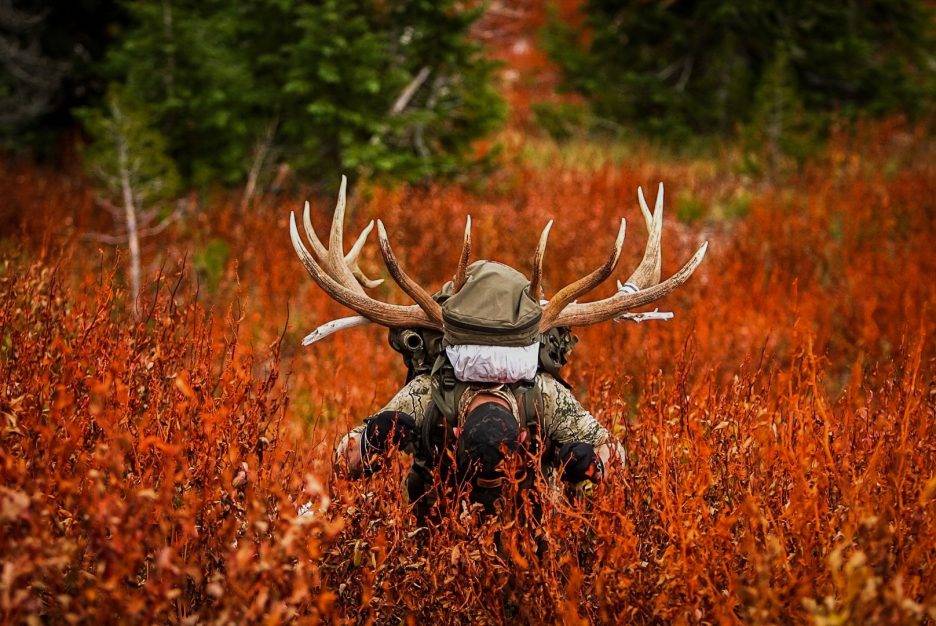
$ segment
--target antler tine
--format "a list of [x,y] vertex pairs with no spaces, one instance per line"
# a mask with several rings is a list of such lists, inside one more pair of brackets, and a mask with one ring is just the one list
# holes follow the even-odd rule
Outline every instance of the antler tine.
[[567,306],[548,328],[541,326],[542,333],[549,328],[560,326],[584,326],[612,319],[631,309],[648,304],[665,296],[686,282],[702,261],[707,251],[708,242],[704,242],[686,264],[677,272],[665,281],[636,292],[619,291],[613,296],[598,301],[580,304],[574,303]]
[[372,219],[361,233],[349,252],[344,258],[344,262],[351,270],[355,278],[365,287],[369,289],[375,288],[385,281],[382,279],[371,279],[366,276],[358,265],[359,257],[367,238],[374,226],[374,222]]
[[648,229],[648,238],[643,259],[625,284],[629,284],[639,289],[643,289],[659,283],[661,275],[661,244],[663,209],[664,189],[662,181],[659,186],[653,215],[649,210],[643,194],[642,188],[638,187],[638,198],[641,210]]
[[323,245],[312,225],[309,201],[305,202],[303,212],[303,226],[314,253],[321,267],[336,281],[355,292],[364,293],[363,287],[373,288],[383,283],[382,279],[370,279],[363,273],[358,264],[360,253],[373,226],[373,221],[364,229],[347,255],[343,254],[343,226],[346,201],[346,177],[342,176],[339,195],[331,226],[328,249]]
[[413,298],[429,319],[441,326],[442,322],[442,315],[441,306],[432,297],[430,293],[417,283],[402,270],[392,250],[382,221],[377,219],[378,239],[382,256],[392,277],[409,296]]
[[354,291],[334,278],[322,268],[305,246],[300,237],[296,223],[295,212],[290,213],[290,236],[294,249],[311,277],[326,293],[336,301],[374,322],[389,327],[423,327],[441,330],[441,324],[429,319],[425,312],[417,305],[404,306],[389,304],[371,298],[365,294]]
[[472,246],[471,226],[472,224],[470,214],[466,218],[466,223],[463,240],[463,245],[455,275],[453,281],[453,293],[457,293],[464,285],[467,279],[467,268]]
[[572,302],[593,289],[611,275],[615,268],[619,259],[625,236],[626,226],[626,221],[622,219],[614,246],[608,258],[603,265],[584,277],[561,289],[545,305],[540,323],[541,333],[555,326],[554,322],[563,310]]
[[343,237],[344,217],[346,205],[346,195],[347,179],[345,175],[342,175],[337,202],[332,221],[329,238],[329,251],[333,254],[337,254],[343,256]]
[[543,295],[542,279],[543,273],[543,262],[549,234],[554,220],[549,220],[544,228],[542,232],[534,255],[532,272],[530,293],[533,298],[539,300]]
[[310,213],[310,203],[305,200],[303,214],[303,225],[306,235],[312,246],[313,251],[320,261],[326,261],[328,254],[327,250],[321,242],[316,233],[312,225]]

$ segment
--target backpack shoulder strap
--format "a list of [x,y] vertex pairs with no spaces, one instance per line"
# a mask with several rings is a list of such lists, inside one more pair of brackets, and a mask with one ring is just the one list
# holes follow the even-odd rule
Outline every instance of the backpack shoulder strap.
[[539,386],[534,382],[519,383],[513,386],[512,390],[516,399],[521,416],[528,431],[534,434],[538,433],[544,411],[544,400]]
[[439,355],[431,371],[432,382],[431,393],[433,402],[450,423],[454,424],[457,419],[458,403],[467,386],[455,377],[454,370],[445,355]]
[[434,458],[444,447],[451,428],[457,424],[457,416],[459,401],[468,386],[456,379],[452,368],[444,354],[438,356],[431,370],[431,402],[422,425],[422,446],[428,456]]

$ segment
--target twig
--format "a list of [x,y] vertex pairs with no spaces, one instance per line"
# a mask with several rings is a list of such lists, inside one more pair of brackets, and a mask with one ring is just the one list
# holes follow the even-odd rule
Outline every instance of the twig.
[[[152,227],[138,229],[137,234],[140,238],[152,236],[158,234],[163,231],[170,225],[182,217],[182,209],[177,207],[173,212],[157,225]],[[115,234],[111,234],[92,232],[82,234],[83,239],[95,241],[112,245],[117,245],[126,242],[128,236],[128,232],[120,232]],[[102,202],[102,206],[106,207]]]
[[[419,88],[424,84],[431,72],[429,66],[424,66],[410,82],[401,92],[387,113],[387,118],[392,118],[401,114],[409,104],[412,99]],[[376,145],[380,140],[383,131],[376,131],[369,140],[370,145]]]
[[126,241],[126,233],[122,233],[115,235],[93,232],[88,232],[81,235],[83,240],[95,241],[112,245],[117,245]]
[[253,162],[249,171],[240,208],[242,212],[248,208],[252,199],[256,193],[258,181],[267,155],[272,145],[278,123],[278,118],[274,118],[268,125],[260,139],[258,141],[255,149]]
[[408,105],[418,89],[419,89],[429,76],[431,71],[429,66],[424,66],[403,90],[394,103],[389,112],[389,116],[393,117],[402,113]]

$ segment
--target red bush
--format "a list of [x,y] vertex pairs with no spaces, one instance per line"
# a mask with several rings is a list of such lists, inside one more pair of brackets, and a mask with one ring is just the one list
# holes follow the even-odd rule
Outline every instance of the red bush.
[[[287,239],[287,217],[299,202],[272,200],[247,215],[219,197],[158,243],[171,260],[218,237],[233,251],[217,293],[197,292],[190,271],[162,276],[146,295],[145,319],[131,322],[114,260],[79,239],[94,219],[90,192],[31,167],[6,172],[0,183],[18,239],[4,241],[0,285],[0,405],[3,455],[0,500],[0,610],[6,622],[261,622],[336,620],[378,622],[605,622],[902,623],[936,619],[936,411],[934,175],[927,139],[882,129],[832,144],[828,153],[787,182],[754,186],[705,164],[637,162],[591,171],[510,166],[479,196],[457,187],[377,189],[357,202],[347,231],[354,232],[378,214],[387,223],[402,263],[425,284],[437,287],[454,269],[464,214],[473,215],[478,256],[502,260],[526,271],[539,228],[550,217],[557,218],[545,264],[548,292],[599,264],[620,214],[631,220],[621,278],[642,252],[644,233],[633,197],[636,186],[663,179],[668,188],[664,273],[675,270],[703,237],[711,241],[709,256],[690,282],[663,303],[677,319],[651,325],[607,324],[583,330],[568,373],[581,399],[626,444],[628,465],[586,498],[549,498],[539,525],[524,524],[513,513],[491,525],[456,507],[434,528],[420,530],[402,499],[403,458],[366,482],[330,482],[330,451],[337,437],[380,405],[402,382],[402,367],[379,328],[356,329],[301,350],[297,341],[317,323],[345,314],[306,279]],[[740,219],[682,224],[674,217],[680,194],[710,206],[725,205],[746,185],[750,210]],[[316,514],[296,519],[297,506],[313,501]],[[379,274],[373,244],[364,265]],[[402,301],[387,285],[376,296]]]

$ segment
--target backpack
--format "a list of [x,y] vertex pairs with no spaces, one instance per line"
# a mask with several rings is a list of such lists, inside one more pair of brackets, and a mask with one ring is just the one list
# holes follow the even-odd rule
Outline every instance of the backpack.
[[[538,371],[545,371],[567,386],[560,373],[577,341],[569,328],[554,328],[543,334],[539,333],[539,323],[542,313],[541,305],[530,295],[530,281],[518,271],[503,264],[489,261],[477,261],[467,268],[467,278],[463,287],[453,295],[454,285],[450,280],[432,297],[441,303],[445,328],[443,332],[423,328],[390,329],[389,344],[402,356],[407,368],[407,383],[417,375],[430,374],[433,380],[430,413],[422,421],[419,446],[429,462],[438,458],[446,446],[458,419],[457,412],[459,400],[470,384],[457,379],[444,349],[446,345],[459,344],[525,346],[539,340]],[[508,386],[515,398],[526,428],[532,436],[537,433],[543,409],[543,400],[534,381],[521,381]]]
[[477,261],[467,267],[465,284],[453,295],[454,284],[450,281],[444,285],[437,298],[441,305],[444,324],[444,341],[446,345],[468,344],[492,346],[527,346],[537,341],[542,310],[540,303],[530,294],[530,282],[524,275],[507,265],[490,261]]
[[453,281],[447,282],[433,297],[442,307],[445,332],[420,328],[394,328],[389,331],[389,345],[401,355],[407,368],[407,384],[417,375],[431,373],[439,357],[445,357],[444,345],[461,344],[523,346],[531,344],[539,337],[539,370],[547,372],[564,383],[559,372],[567,362],[577,340],[569,328],[557,327],[540,336],[538,326],[542,311],[541,306],[529,294],[529,280],[519,272],[508,266],[493,261],[477,261],[468,267],[466,284],[453,296]]

